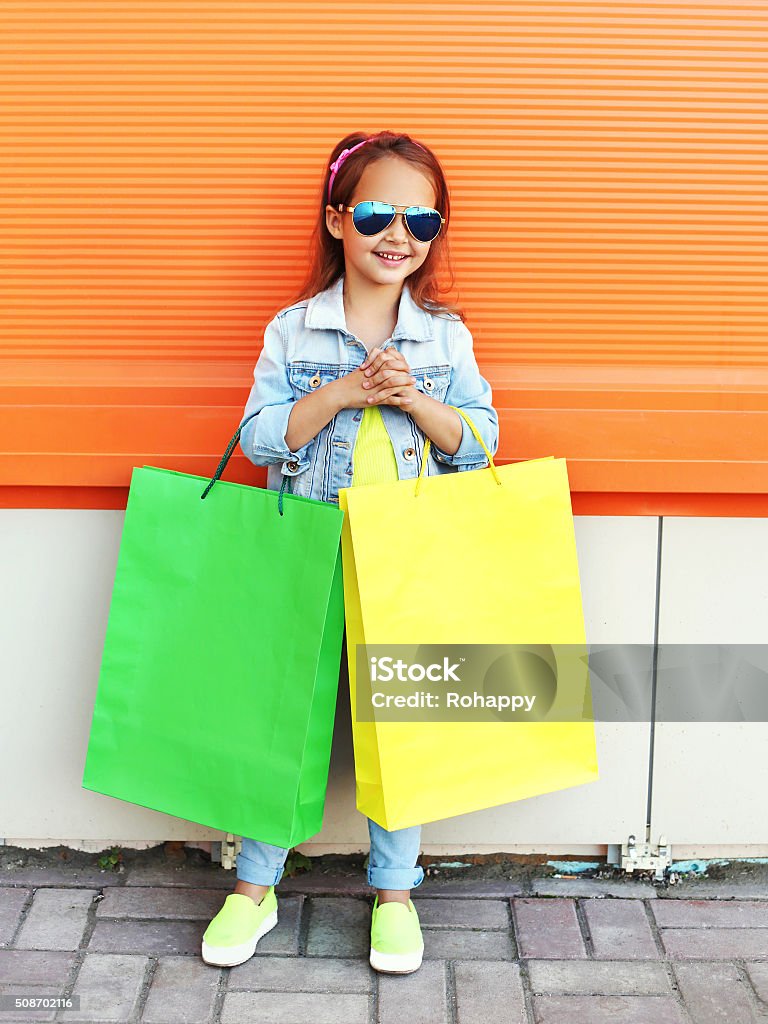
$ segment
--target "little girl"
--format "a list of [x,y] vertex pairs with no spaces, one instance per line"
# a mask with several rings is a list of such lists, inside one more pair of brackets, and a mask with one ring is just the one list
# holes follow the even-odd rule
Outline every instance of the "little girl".
[[[479,372],[472,349],[472,337],[456,307],[438,300],[437,272],[447,263],[448,187],[435,154],[408,136],[385,131],[370,137],[352,133],[337,144],[324,180],[312,267],[299,301],[281,310],[268,325],[243,419],[258,412],[243,428],[239,442],[249,461],[268,467],[268,487],[278,490],[287,475],[292,493],[338,504],[339,488],[418,477],[426,437],[432,441],[427,475],[483,468],[488,460],[470,429],[450,405],[464,409],[493,455],[498,448],[498,421],[489,384]],[[420,967],[424,948],[419,921],[410,893],[425,877],[418,864],[421,825],[389,832],[368,818],[371,849],[366,881],[377,890],[371,918],[370,966],[386,973],[411,973]],[[252,957],[258,940],[278,923],[275,886],[281,879],[288,850],[244,837],[237,861],[237,885],[204,932],[202,958],[211,965],[234,966]],[[393,570],[399,562],[412,563],[415,555],[382,508],[382,542],[393,547]]]

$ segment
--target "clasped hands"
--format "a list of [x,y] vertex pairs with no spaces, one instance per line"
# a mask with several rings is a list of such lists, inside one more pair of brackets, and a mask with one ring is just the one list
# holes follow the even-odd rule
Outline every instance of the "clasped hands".
[[403,355],[395,347],[385,350],[375,347],[368,355],[357,371],[349,375],[351,384],[354,377],[356,386],[355,407],[360,408],[382,404],[399,406],[411,411],[419,399],[425,397],[414,387],[415,380]]
[[[316,435],[320,427],[325,425],[334,414],[346,408],[366,408],[376,405],[387,405],[399,407],[412,417],[417,426],[432,443],[449,455],[455,454],[461,444],[463,427],[460,417],[455,409],[428,395],[415,386],[415,380],[406,361],[400,352],[393,347],[385,350],[376,347],[368,355],[360,367],[328,383],[314,395],[307,394],[296,404],[299,408],[306,402],[321,403],[296,438],[292,433],[290,438],[296,443],[306,443],[307,438]],[[323,391],[330,401],[323,410]],[[286,434],[286,444],[292,443]]]

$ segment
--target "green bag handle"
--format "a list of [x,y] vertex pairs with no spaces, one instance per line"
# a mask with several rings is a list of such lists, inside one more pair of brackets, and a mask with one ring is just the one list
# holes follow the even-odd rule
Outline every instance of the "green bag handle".
[[[209,482],[201,496],[204,500],[214,484],[221,476],[240,437],[242,429],[248,421],[259,413],[253,413],[246,418],[240,425],[228,445],[226,450],[219,463],[213,477]],[[278,510],[280,515],[283,516],[283,495],[290,479],[289,475],[285,474],[283,480],[278,497]]]
[[[492,456],[474,424],[467,414],[462,410],[454,406],[447,406],[453,408],[467,423],[483,449],[488,459],[489,465],[497,484],[501,486],[502,482],[498,475],[497,469]],[[419,490],[426,465],[431,444],[431,440],[427,438],[425,444],[423,454],[422,463],[415,487],[414,496],[418,495]]]

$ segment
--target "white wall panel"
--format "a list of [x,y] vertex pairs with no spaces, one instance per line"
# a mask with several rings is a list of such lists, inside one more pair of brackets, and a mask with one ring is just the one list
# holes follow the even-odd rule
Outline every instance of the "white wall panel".
[[[124,513],[119,511],[34,509],[0,511],[0,553],[7,583],[0,598],[2,628],[2,696],[6,728],[0,756],[0,769],[5,779],[19,779],[19,785],[3,786],[0,808],[1,834],[9,842],[15,837],[45,840],[60,838],[117,842],[175,839],[204,840],[221,838],[220,832],[82,789],[81,781]],[[601,778],[595,783],[424,825],[424,852],[459,850],[482,852],[544,849],[561,852],[620,841],[644,821],[647,780],[648,732],[646,724],[596,724]],[[576,517],[576,534],[589,643],[649,642],[652,636],[657,520],[651,517]],[[348,694],[342,689],[339,700],[324,828],[301,848],[308,852],[350,851],[368,848],[367,819],[355,809],[354,776]]]
[[[702,844],[763,844],[753,855],[768,854],[768,723],[660,722],[656,724],[652,834],[664,833],[674,849],[676,844],[695,844],[685,855],[695,857]],[[758,518],[668,517],[663,520],[659,636],[660,644],[765,644],[768,640],[768,520]],[[659,686],[672,685],[661,676]]]

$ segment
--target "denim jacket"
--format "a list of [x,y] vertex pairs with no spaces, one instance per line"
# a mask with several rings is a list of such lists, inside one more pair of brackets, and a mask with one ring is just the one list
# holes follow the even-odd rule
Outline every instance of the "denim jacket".
[[[287,488],[294,494],[338,504],[338,489],[352,485],[353,449],[364,409],[342,408],[316,436],[293,452],[286,446],[285,437],[292,405],[303,396],[359,367],[367,358],[367,347],[347,329],[343,303],[344,274],[328,289],[281,310],[266,327],[263,347],[254,370],[254,380],[241,422],[240,448],[253,464],[268,467],[267,486],[279,490],[286,475],[292,477]],[[407,361],[417,389],[439,401],[461,408],[470,418],[493,456],[498,448],[498,415],[493,407],[491,387],[480,373],[473,352],[471,333],[457,315],[444,312],[437,314],[425,312],[412,300],[407,280],[402,290],[396,327],[381,349],[395,347]],[[379,405],[382,417],[393,445],[400,479],[417,478],[422,462],[425,437],[409,414],[397,406]],[[462,417],[462,438],[457,452],[451,455],[431,444],[425,475],[478,469],[487,465],[487,456]]]

